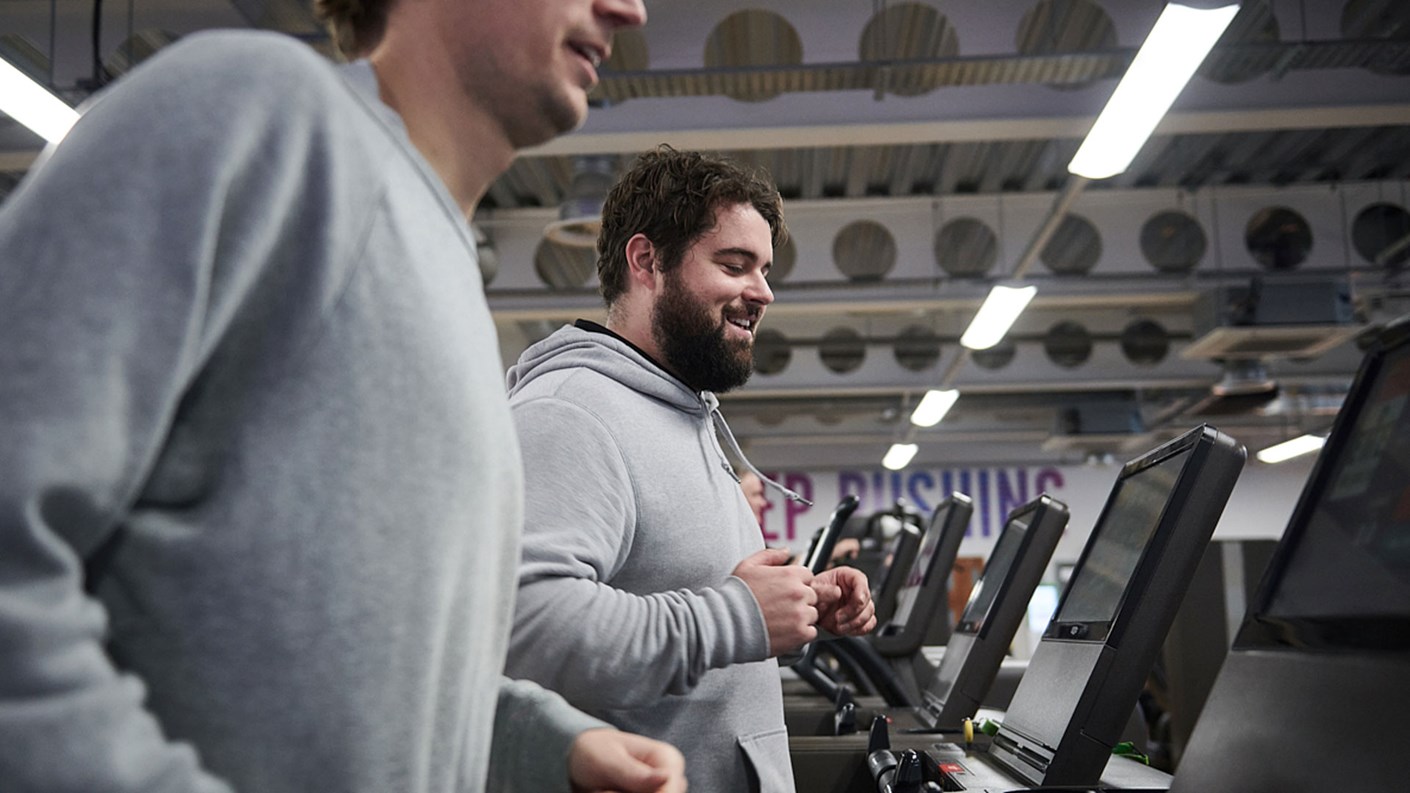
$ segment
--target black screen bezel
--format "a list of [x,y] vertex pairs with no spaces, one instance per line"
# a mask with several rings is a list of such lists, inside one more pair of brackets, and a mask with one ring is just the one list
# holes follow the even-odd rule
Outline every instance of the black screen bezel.
[[1011,587],[1014,571],[1022,560],[1035,532],[1037,520],[1029,519],[1045,507],[1043,501],[1035,501],[1026,509],[1012,513],[1007,520],[995,545],[996,550],[1015,522],[1024,521],[1025,527],[1008,569],[1004,571],[997,591],[979,620],[964,620],[973,599],[980,592],[978,588],[987,577],[990,571],[987,566],[961,613],[961,618],[953,632],[964,633],[980,637],[987,636],[988,628],[993,622],[989,618]]
[[1401,353],[1410,342],[1410,317],[1386,329],[1368,351],[1297,502],[1287,527],[1262,579],[1234,643],[1235,649],[1313,649],[1327,651],[1357,651],[1376,650],[1392,652],[1410,651],[1410,617],[1389,615],[1301,616],[1275,616],[1268,613],[1278,589],[1309,526],[1321,495],[1330,484],[1329,480],[1341,455],[1354,438],[1354,430],[1389,356]]
[[[1172,506],[1177,508],[1188,501],[1194,478],[1189,474],[1202,464],[1210,449],[1208,428],[1203,425],[1137,459],[1126,464],[1120,473],[1066,586],[1063,590],[1053,616],[1043,635],[1044,639],[1087,642],[1118,642],[1124,629],[1125,617],[1139,604],[1139,596],[1133,597],[1133,591],[1144,591],[1144,586],[1138,588],[1133,585],[1151,577],[1165,547],[1175,516]],[[1062,620],[1062,613],[1075,582],[1079,580],[1108,517],[1124,484],[1135,475],[1186,452],[1190,452],[1176,475],[1175,482],[1159,514],[1156,525],[1119,597],[1111,621]]]
[[[920,583],[914,587],[915,596],[907,606],[913,611],[907,612],[905,621],[901,619],[901,596],[908,590],[905,582],[896,592],[896,605],[888,624],[904,627],[913,615],[914,601],[926,587],[933,572],[943,542],[950,531],[963,531],[966,527],[953,525],[962,502],[968,502],[968,497],[958,493],[953,493],[938,504],[932,513],[929,525],[913,560],[911,570],[907,571],[905,581],[909,581],[917,566],[925,564]],[[924,544],[934,538],[934,545],[930,559],[923,559]]]
[[859,505],[860,501],[857,496],[848,494],[840,501],[831,514],[828,523],[818,532],[803,558],[803,565],[815,574],[821,573],[825,569],[837,540],[841,534],[846,522]]

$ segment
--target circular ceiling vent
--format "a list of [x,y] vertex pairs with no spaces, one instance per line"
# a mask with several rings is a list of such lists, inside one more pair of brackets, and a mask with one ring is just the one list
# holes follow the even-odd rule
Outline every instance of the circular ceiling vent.
[[1283,55],[1278,49],[1264,45],[1276,44],[1280,39],[1279,23],[1266,0],[1244,0],[1238,12],[1197,71],[1201,77],[1226,85],[1246,82],[1269,72]]
[[[649,52],[645,36],[640,29],[630,29],[616,32],[612,37],[611,55],[603,64],[601,71],[602,76],[606,77],[613,73],[646,71],[650,66]],[[604,83],[600,81],[588,94],[589,101],[597,105],[610,104],[619,104],[631,97],[628,91],[615,91],[609,96]]]
[[[758,67],[796,66],[802,63],[802,44],[798,33],[784,17],[773,12],[755,9],[736,12],[723,19],[711,32],[706,43],[704,57],[706,69],[723,70],[746,70]],[[771,99],[783,93],[784,87],[776,77],[761,69],[746,80],[736,80],[729,76],[722,78],[728,81],[724,93],[737,100],[754,102]]]
[[894,238],[887,228],[878,222],[867,220],[859,220],[848,225],[838,232],[833,243],[833,256],[836,268],[852,281],[880,281],[894,266],[897,259],[897,248]]
[[986,349],[971,351],[970,356],[972,361],[982,368],[989,370],[998,370],[1007,367],[1013,360],[1016,354],[1016,343],[1010,338],[1006,337],[997,344]]
[[1405,208],[1389,203],[1377,203],[1366,207],[1358,213],[1353,223],[1352,234],[1353,245],[1360,256],[1372,263],[1378,263],[1390,269],[1397,269],[1410,260],[1410,214]]
[[1185,273],[1194,269],[1204,257],[1207,249],[1206,235],[1198,221],[1182,211],[1172,210],[1158,213],[1146,221],[1141,230],[1140,246],[1145,259],[1157,270],[1168,273]]
[[865,342],[856,330],[844,326],[829,330],[823,337],[819,345],[819,355],[825,367],[836,374],[847,374],[861,367],[865,359],[866,351]]
[[1044,337],[1043,345],[1046,355],[1054,364],[1066,368],[1074,368],[1083,364],[1089,359],[1093,349],[1093,342],[1090,334],[1084,326],[1076,322],[1062,321],[1052,326]]
[[540,241],[535,253],[534,262],[535,271],[541,282],[552,289],[565,290],[583,288],[595,271],[595,251],[590,248],[563,245],[548,239]]
[[899,365],[911,371],[923,371],[933,367],[939,359],[941,352],[941,346],[939,338],[931,328],[921,325],[911,325],[901,331],[894,344],[894,354]]
[[756,337],[753,350],[754,371],[762,375],[773,375],[781,372],[791,363],[792,351],[788,339],[782,332],[774,329],[761,329]]
[[955,277],[978,277],[987,274],[995,264],[997,257],[997,236],[983,221],[970,217],[960,217],[945,223],[935,236],[934,255],[938,266],[949,275]]
[[[860,59],[864,62],[892,62],[952,58],[958,55],[959,47],[956,32],[945,16],[931,6],[910,2],[886,7],[871,18],[863,30],[859,46]],[[901,65],[888,72],[879,87],[886,92],[900,96],[918,96],[935,89],[934,81],[925,77],[921,69]]]
[[1262,209],[1253,215],[1246,226],[1245,243],[1250,254],[1263,268],[1274,271],[1285,271],[1294,269],[1305,261],[1313,245],[1312,233],[1305,219],[1298,212],[1282,206]]
[[[1084,53],[1111,50],[1117,46],[1116,30],[1111,18],[1099,4],[1090,0],[1040,0],[1021,18],[1016,37],[1017,51],[1024,55],[1046,55]],[[1047,83],[1048,87],[1066,90],[1084,88],[1092,84],[1091,80],[1062,82],[1054,80]]]
[[1166,329],[1160,324],[1150,319],[1139,319],[1128,324],[1121,334],[1120,345],[1124,356],[1132,363],[1144,366],[1153,366],[1163,361],[1169,351],[1170,339]]
[[1102,254],[1102,241],[1099,233],[1092,223],[1080,215],[1068,214],[1063,219],[1052,236],[1044,246],[1040,255],[1041,261],[1051,272],[1061,275],[1078,275],[1088,273],[1095,265]]

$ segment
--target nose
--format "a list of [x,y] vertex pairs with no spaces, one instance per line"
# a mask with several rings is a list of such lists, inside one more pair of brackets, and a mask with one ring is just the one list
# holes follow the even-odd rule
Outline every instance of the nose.
[[765,306],[771,304],[775,299],[762,269],[756,269],[748,280],[743,296],[746,301]]
[[641,27],[646,23],[647,15],[643,0],[596,0],[594,7],[594,13],[599,19],[603,19],[611,28],[617,30]]

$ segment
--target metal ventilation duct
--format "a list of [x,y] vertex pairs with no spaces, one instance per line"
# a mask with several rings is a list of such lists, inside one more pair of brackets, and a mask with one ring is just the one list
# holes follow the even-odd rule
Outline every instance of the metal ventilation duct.
[[616,177],[616,157],[611,155],[594,155],[575,158],[573,177],[566,197],[560,206],[559,219],[545,227],[545,238],[561,245],[574,248],[594,248],[600,231],[603,205]]

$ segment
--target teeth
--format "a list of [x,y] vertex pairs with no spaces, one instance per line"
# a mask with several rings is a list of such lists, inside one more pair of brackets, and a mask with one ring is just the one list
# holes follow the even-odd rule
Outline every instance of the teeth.
[[573,45],[574,50],[588,60],[595,69],[601,65],[601,55],[595,49],[581,45]]

